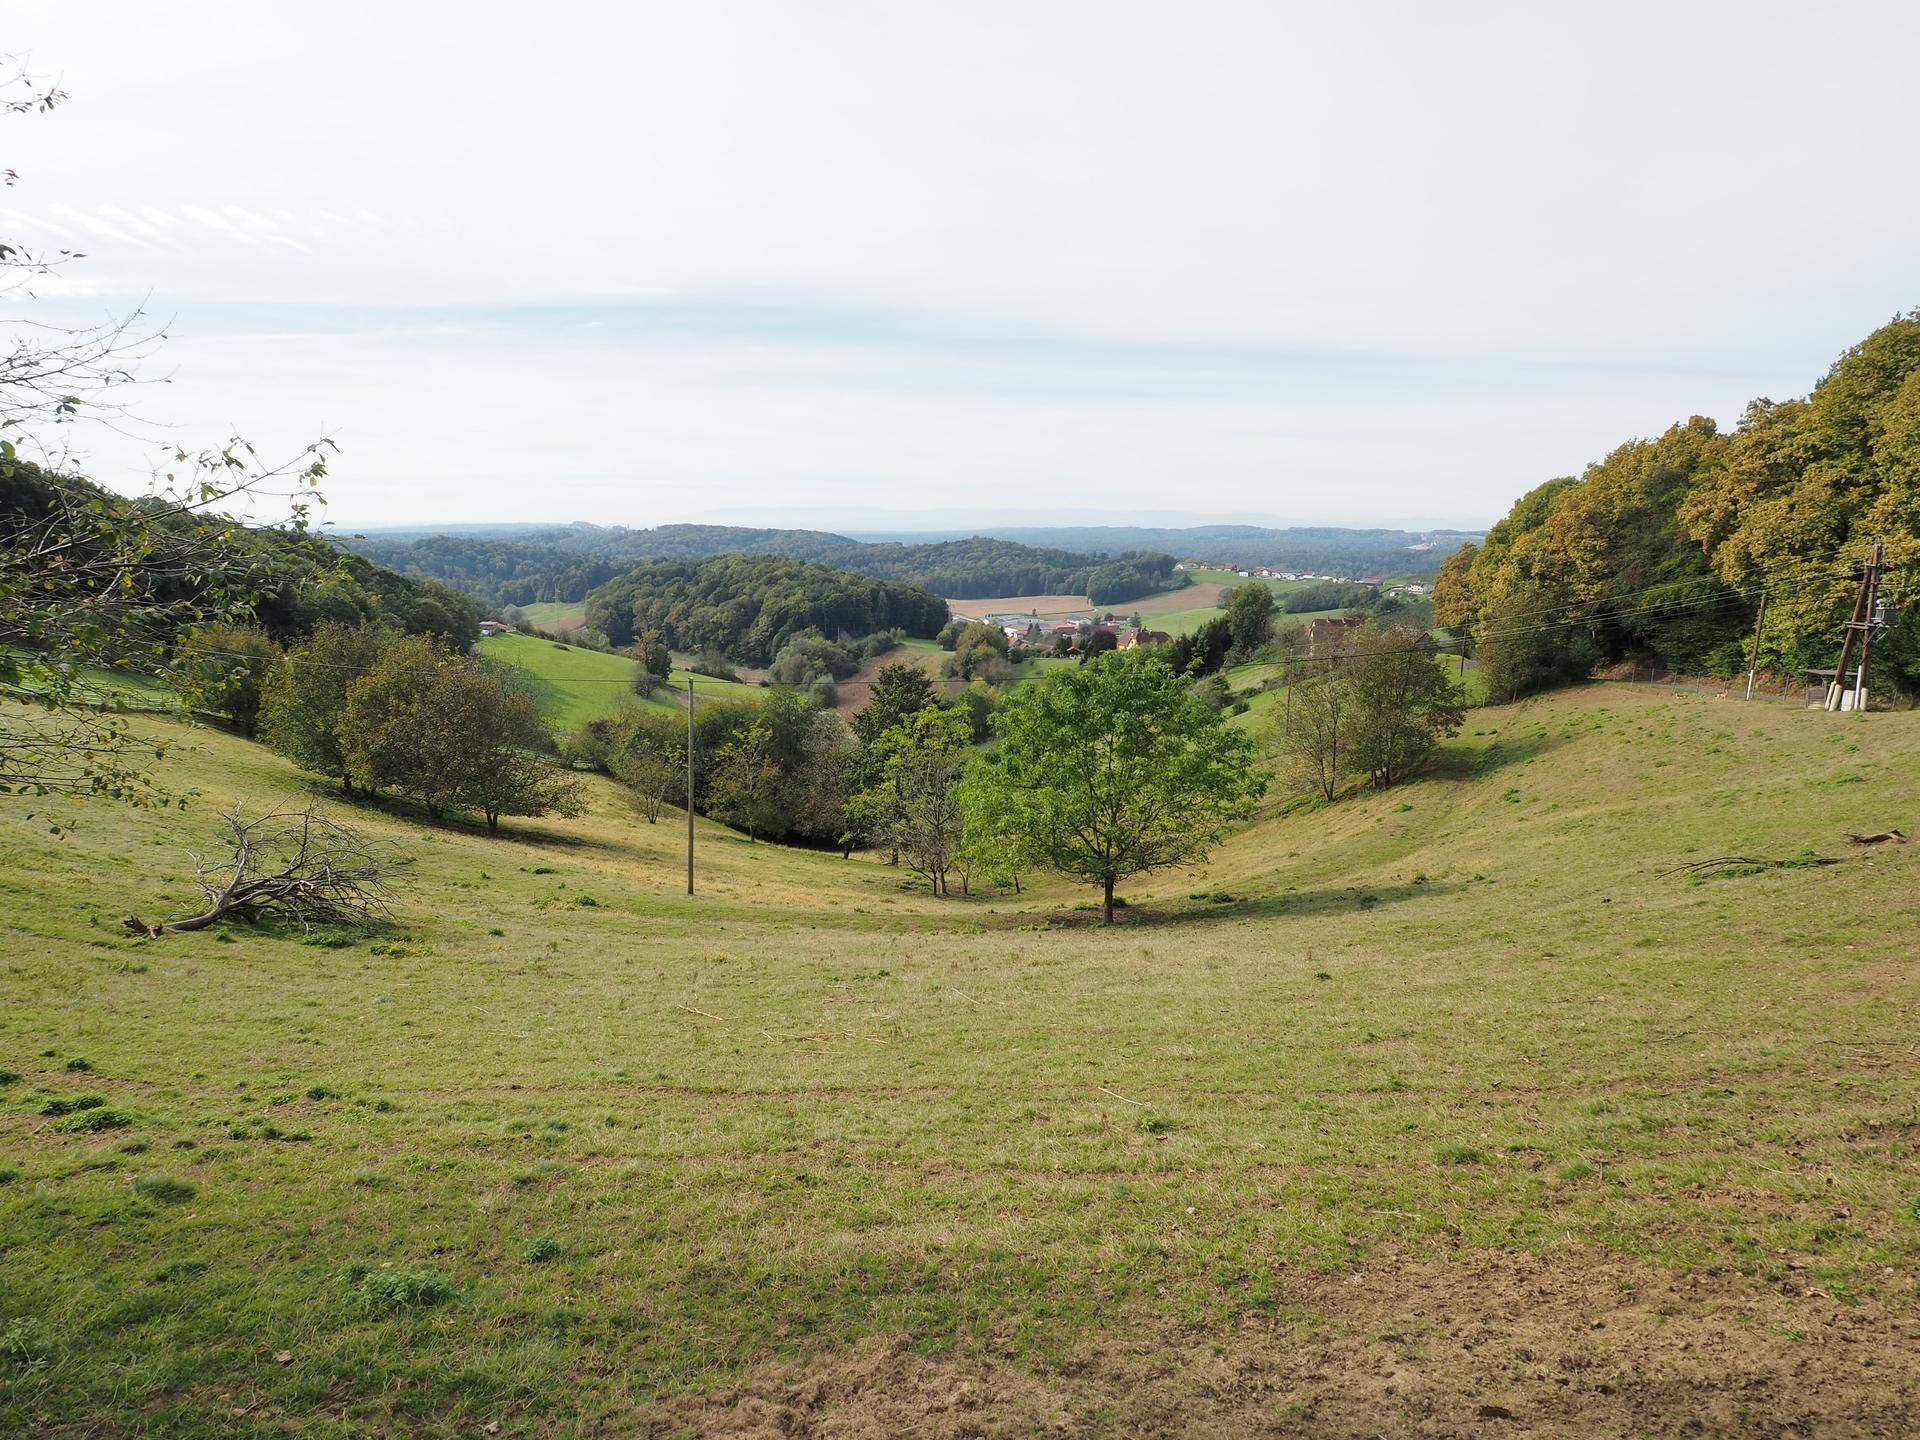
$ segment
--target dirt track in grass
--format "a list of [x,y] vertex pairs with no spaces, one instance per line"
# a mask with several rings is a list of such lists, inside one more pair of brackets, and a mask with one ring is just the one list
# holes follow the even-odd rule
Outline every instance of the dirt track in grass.
[[1225,1335],[1148,1322],[1075,1350],[1063,1364],[1040,1372],[1006,1361],[991,1338],[970,1355],[920,1355],[900,1340],[874,1340],[805,1363],[767,1364],[729,1391],[668,1402],[638,1415],[631,1432],[646,1437],[693,1435],[752,1440],[1053,1436],[1292,1437],[1554,1435],[1607,1436],[1908,1436],[1920,1431],[1920,1323],[1910,1305],[1844,1304],[1824,1295],[1803,1270],[1775,1287],[1716,1272],[1686,1275],[1570,1252],[1295,1277],[1277,1294],[1274,1314],[1250,1316]]

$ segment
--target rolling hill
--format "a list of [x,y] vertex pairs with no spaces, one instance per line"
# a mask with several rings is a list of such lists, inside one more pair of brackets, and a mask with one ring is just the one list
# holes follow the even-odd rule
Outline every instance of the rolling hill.
[[17,803],[0,809],[0,928],[9,1003],[0,1018],[0,1233],[7,1241],[0,1430],[80,1436],[100,1423],[173,1435],[554,1433],[557,1414],[584,1433],[901,1433],[949,1425],[988,1395],[1006,1426],[1085,1436],[1143,1429],[1376,1431],[1383,1407],[1429,1433],[1486,1430],[1489,1407],[1535,1430],[1680,1435],[1691,1416],[1759,1404],[1775,1431],[1911,1430],[1920,1415],[1908,1353],[1920,1319],[1913,1093],[1920,846],[1852,847],[1843,834],[1920,823],[1920,715],[1852,716],[1600,685],[1475,715],[1427,778],[1322,810],[1271,803],[1202,870],[1131,886],[1131,923],[1086,926],[1082,892],[1045,880],[1021,894],[935,902],[883,861],[771,847],[698,822],[699,894],[683,895],[678,824],[647,825],[600,780],[580,819],[517,824],[501,839],[368,806],[352,821],[409,856],[386,928],[365,936],[238,930],[135,941],[120,917],[180,910],[222,804],[302,805],[311,783],[257,745],[156,720],[168,780],[204,793],[184,812],[91,807],[64,840]]

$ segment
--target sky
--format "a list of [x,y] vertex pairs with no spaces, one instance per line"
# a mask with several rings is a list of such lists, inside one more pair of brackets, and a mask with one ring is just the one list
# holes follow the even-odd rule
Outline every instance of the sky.
[[143,309],[168,335],[145,366],[132,427],[75,430],[75,450],[96,479],[136,490],[163,451],[244,436],[267,456],[330,437],[329,516],[339,527],[532,519],[949,528],[974,523],[1308,523],[1484,526],[1527,489],[1697,412],[1734,425],[1749,398],[1804,393],[1843,349],[1920,299],[1920,188],[1911,183],[1920,5],[1901,3],[1323,4],[1042,0],[459,4],[6,0],[6,45],[69,94],[53,114],[0,118],[0,156],[21,178],[0,196],[0,239],[85,251],[55,277],[0,303],[0,324],[75,322]]

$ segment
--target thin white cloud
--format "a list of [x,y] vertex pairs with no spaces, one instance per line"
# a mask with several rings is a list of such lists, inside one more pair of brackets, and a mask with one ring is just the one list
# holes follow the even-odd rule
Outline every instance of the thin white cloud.
[[[1911,55],[1920,52],[1920,8],[1901,0],[1844,0],[1811,25],[1783,0],[1628,1],[1603,8],[1462,5],[980,0],[967,6],[560,0],[540,8],[474,0],[451,27],[437,7],[346,0],[321,8],[99,0],[30,10],[11,42],[58,68],[72,101],[51,115],[5,120],[19,234],[95,253],[62,296],[146,294],[185,334],[169,413],[295,435],[326,413],[350,446],[337,484],[369,521],[382,513],[511,515],[536,493],[599,519],[644,518],[700,494],[804,487],[833,503],[878,503],[935,483],[1003,507],[1038,485],[1132,502],[1204,494],[1211,512],[1495,515],[1518,490],[1698,409],[1733,419],[1749,394],[1802,391],[1841,348],[1920,296],[1920,189],[1887,180],[1911,169]],[[366,306],[367,345],[350,346],[315,311]],[[324,112],[287,103],[287,74],[326,75]],[[1053,358],[996,356],[977,336],[1043,337]],[[1423,392],[1379,356],[1446,361]],[[1234,355],[1297,355],[1300,369],[1264,379]],[[546,307],[558,316],[545,334],[491,318]],[[888,329],[902,315],[925,323],[909,354]],[[502,76],[525,78],[535,103],[503,96]],[[438,338],[400,316],[430,309]],[[635,323],[619,302],[663,309]]]

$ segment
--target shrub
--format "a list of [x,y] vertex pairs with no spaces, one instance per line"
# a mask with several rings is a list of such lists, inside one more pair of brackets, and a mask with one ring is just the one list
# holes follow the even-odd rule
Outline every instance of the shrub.
[[556,1239],[549,1235],[542,1235],[529,1240],[522,1250],[523,1258],[532,1263],[545,1263],[557,1259],[562,1253],[562,1247]]
[[22,1078],[20,1072],[7,1069],[0,1069],[0,1086],[8,1085],[16,1083]]
[[67,1062],[64,1068],[69,1072],[80,1073],[92,1072],[93,1068],[91,1062],[83,1058],[75,1057]]

